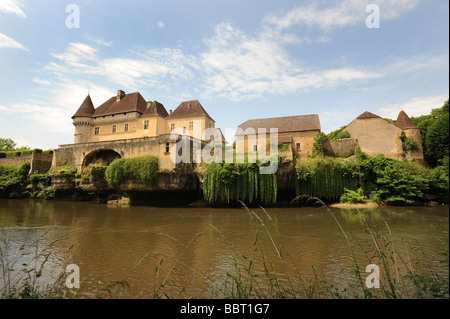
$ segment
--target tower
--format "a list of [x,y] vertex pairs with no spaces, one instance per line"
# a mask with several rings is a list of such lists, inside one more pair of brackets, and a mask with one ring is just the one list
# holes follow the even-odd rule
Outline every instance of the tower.
[[95,110],[91,99],[89,93],[77,111],[72,117],[73,121],[73,125],[75,126],[74,143],[85,143],[90,141],[90,137],[92,130],[93,120],[91,117]]
[[396,126],[402,129],[405,138],[416,142],[418,147],[411,149],[405,149],[405,154],[406,160],[411,160],[419,162],[420,164],[424,165],[424,161],[422,141],[421,137],[420,130],[402,109],[399,114],[396,122]]

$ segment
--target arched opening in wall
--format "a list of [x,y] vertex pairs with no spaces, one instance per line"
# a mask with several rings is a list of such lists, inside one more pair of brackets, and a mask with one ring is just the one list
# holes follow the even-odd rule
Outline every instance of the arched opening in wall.
[[89,164],[93,164],[107,166],[116,159],[121,158],[120,154],[113,150],[106,150],[102,149],[104,150],[98,150],[91,152],[85,156],[82,167],[83,169],[89,165]]

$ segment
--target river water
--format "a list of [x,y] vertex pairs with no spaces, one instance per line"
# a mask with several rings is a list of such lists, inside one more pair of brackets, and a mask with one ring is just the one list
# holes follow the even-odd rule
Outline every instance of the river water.
[[[352,251],[363,273],[369,263],[379,264],[380,260],[372,259],[374,245],[370,233],[364,228],[367,224],[379,244],[391,239],[394,243],[395,256],[390,256],[390,260],[419,272],[432,270],[448,276],[448,268],[439,268],[439,252],[448,251],[449,206],[419,207],[386,207],[356,210],[302,207],[298,208],[252,208],[250,212],[243,208],[194,208],[114,207],[97,203],[27,200],[0,200],[1,255],[3,268],[0,292],[27,276],[23,270],[38,269],[45,259],[44,268],[37,278],[41,285],[53,282],[69,263],[79,266],[81,280],[78,297],[91,298],[97,295],[108,297],[112,282],[125,281],[130,285],[115,297],[130,298],[151,298],[155,296],[177,298],[201,298],[222,297],[225,290],[235,288],[231,283],[232,276],[246,278],[248,268],[263,291],[269,283],[263,277],[265,270],[282,281],[289,276],[311,280],[317,275],[343,289],[356,279]],[[41,258],[33,259],[40,252]]]

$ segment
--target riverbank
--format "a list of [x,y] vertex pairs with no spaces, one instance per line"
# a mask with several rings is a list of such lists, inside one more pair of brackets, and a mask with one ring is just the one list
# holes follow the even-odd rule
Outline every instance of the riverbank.
[[262,163],[244,164],[222,163],[203,164],[197,167],[181,166],[174,171],[157,170],[157,158],[151,157],[120,159],[107,166],[90,164],[80,173],[73,167],[54,167],[46,174],[29,173],[30,163],[24,163],[21,168],[0,166],[0,198],[33,198],[104,202],[113,201],[123,198],[129,198],[131,205],[166,206],[185,206],[193,203],[215,207],[237,207],[242,202],[249,206],[259,207],[315,206],[322,202],[334,204],[358,204],[352,207],[375,207],[376,203],[383,205],[428,205],[434,203],[448,203],[449,195],[448,167],[444,165],[429,170],[415,163],[397,161],[383,156],[371,157],[360,153],[353,161],[324,157],[296,159],[295,163],[281,161],[275,174],[261,174]]

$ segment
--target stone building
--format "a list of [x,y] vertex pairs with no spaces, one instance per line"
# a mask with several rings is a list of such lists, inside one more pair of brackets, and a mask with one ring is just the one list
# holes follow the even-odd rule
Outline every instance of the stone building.
[[264,140],[268,140],[270,129],[275,127],[278,131],[278,143],[287,145],[287,148],[292,155],[298,157],[312,154],[314,141],[315,137],[321,132],[321,127],[318,114],[312,114],[310,115],[304,115],[281,117],[257,119],[252,119],[245,122],[238,126],[238,130],[236,134],[236,139],[243,136],[244,146],[244,152],[253,151],[258,151],[258,141],[256,137],[259,129],[265,129],[266,133]]
[[[185,143],[189,143],[188,151],[191,164],[195,152],[202,149],[207,143],[216,142],[223,145],[225,141],[220,130],[215,128],[215,122],[197,100],[183,102],[173,111],[168,112],[162,104],[156,101],[147,102],[139,92],[126,94],[123,90],[118,90],[117,95],[112,97],[95,109],[89,94],[72,117],[75,128],[74,144],[61,145],[55,151],[53,165],[60,166],[76,166],[79,171],[91,163],[99,163],[107,165],[115,159],[149,155],[158,155],[160,169],[175,169],[182,150],[178,149],[175,155],[173,151],[176,143],[181,140]],[[214,134],[204,135],[203,131],[209,127]]]
[[379,154],[383,154],[388,157],[400,160],[407,160],[416,161],[423,165],[424,161],[420,130],[412,121],[404,111],[400,112],[395,123],[382,118],[379,116],[366,111],[350,123],[350,124],[342,130],[346,131],[350,134],[350,138],[353,139],[363,152],[371,156],[375,156]]

